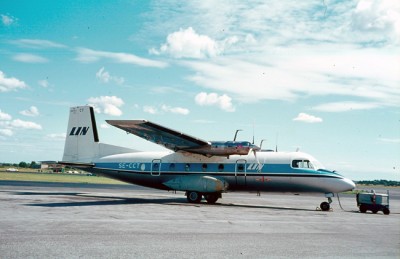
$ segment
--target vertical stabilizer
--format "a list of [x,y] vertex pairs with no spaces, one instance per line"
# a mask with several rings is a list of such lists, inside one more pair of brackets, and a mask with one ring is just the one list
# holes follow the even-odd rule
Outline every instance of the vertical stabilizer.
[[92,162],[92,158],[98,157],[98,145],[99,139],[95,119],[93,107],[89,106],[79,106],[70,108],[69,120],[68,125],[65,145],[64,150],[63,161],[86,162]]
[[107,144],[99,143],[99,138],[95,118],[94,109],[90,106],[79,106],[70,108],[69,120],[68,125],[64,150],[63,161],[74,162],[91,163],[100,157],[117,154],[136,152],[136,150]]

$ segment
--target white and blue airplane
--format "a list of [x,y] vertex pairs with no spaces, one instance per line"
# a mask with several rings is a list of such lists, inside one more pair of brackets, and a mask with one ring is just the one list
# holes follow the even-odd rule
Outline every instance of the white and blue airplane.
[[100,143],[95,118],[93,107],[89,106],[71,107],[63,158],[59,163],[84,170],[91,173],[138,185],[165,190],[185,191],[188,202],[195,203],[200,203],[203,197],[208,203],[213,204],[226,192],[235,191],[277,192],[309,193],[313,192],[325,194],[329,201],[320,203],[321,210],[326,211],[330,209],[330,204],[335,193],[349,191],[355,188],[354,182],[333,171],[326,170],[315,158],[308,154],[300,152],[275,152],[271,150],[263,150],[259,147],[247,141],[205,141],[145,120],[106,120],[109,124],[152,142],[163,146],[169,150],[158,152],[145,152],[107,144]]

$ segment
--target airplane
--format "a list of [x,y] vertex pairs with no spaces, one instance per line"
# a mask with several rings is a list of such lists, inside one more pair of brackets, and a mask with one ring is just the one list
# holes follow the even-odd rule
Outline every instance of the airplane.
[[235,191],[275,192],[310,193],[323,193],[328,200],[321,203],[320,210],[329,212],[333,194],[352,190],[356,187],[353,181],[342,176],[334,171],[327,170],[311,155],[301,152],[279,152],[271,150],[263,150],[256,145],[247,141],[236,141],[236,134],[234,141],[205,141],[146,120],[105,120],[108,124],[162,146],[169,150],[155,152],[143,151],[107,144],[100,142],[95,119],[94,108],[90,106],[79,106],[70,108],[69,119],[63,157],[59,163],[98,175],[111,178],[125,182],[152,188],[171,191],[184,191],[189,203],[200,203],[203,197],[210,204],[215,204],[223,193]]

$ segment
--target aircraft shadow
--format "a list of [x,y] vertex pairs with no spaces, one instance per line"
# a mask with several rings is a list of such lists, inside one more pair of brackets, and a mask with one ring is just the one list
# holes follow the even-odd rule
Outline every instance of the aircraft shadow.
[[270,209],[279,210],[304,211],[317,211],[314,209],[296,208],[261,205],[243,204],[225,203],[208,204],[204,201],[198,204],[187,202],[186,198],[175,197],[171,198],[170,197],[150,198],[130,198],[114,196],[106,196],[88,195],[84,193],[72,192],[56,192],[52,193],[46,192],[16,192],[15,195],[26,195],[67,196],[90,199],[93,199],[89,201],[81,201],[77,200],[66,202],[43,203],[25,204],[26,206],[43,207],[70,207],[93,206],[107,206],[118,205],[141,204],[161,204],[173,206],[212,206],[221,207],[244,208]]

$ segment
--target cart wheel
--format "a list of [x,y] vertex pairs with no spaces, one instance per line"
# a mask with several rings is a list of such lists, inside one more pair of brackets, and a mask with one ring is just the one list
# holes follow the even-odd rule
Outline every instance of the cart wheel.
[[377,214],[378,210],[377,209],[373,209],[372,212],[375,214]]
[[385,215],[389,215],[390,214],[390,210],[388,208],[384,208],[383,211],[383,212]]
[[365,205],[361,204],[359,208],[361,213],[366,213],[367,209]]

